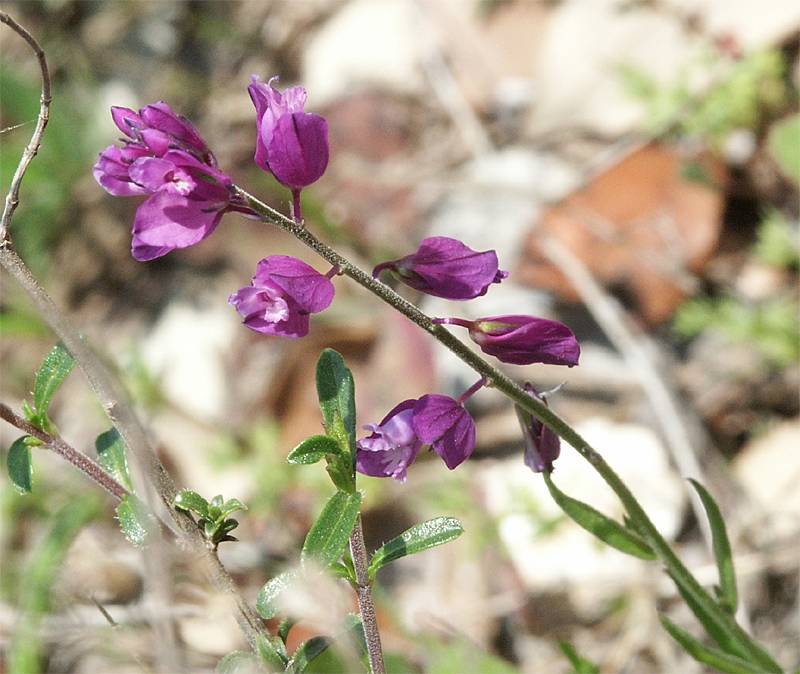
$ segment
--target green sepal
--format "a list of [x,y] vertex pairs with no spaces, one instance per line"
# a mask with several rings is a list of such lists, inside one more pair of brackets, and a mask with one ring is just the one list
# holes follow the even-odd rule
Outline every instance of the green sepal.
[[341,448],[337,440],[325,435],[315,435],[303,441],[292,450],[287,457],[287,463],[295,465],[309,465],[317,462],[324,458],[329,454],[334,455],[341,454]]
[[610,546],[620,551],[647,561],[652,561],[657,557],[647,543],[636,533],[631,529],[620,524],[587,504],[566,495],[555,486],[550,477],[549,473],[544,472],[543,477],[552,497],[566,515],[576,523]]
[[349,493],[342,491],[338,491],[328,501],[307,535],[301,553],[301,561],[306,562],[312,559],[324,567],[328,567],[339,559],[346,548],[349,538],[358,517],[362,497],[360,492]]
[[174,499],[173,504],[175,508],[185,511],[193,513],[202,518],[208,519],[209,515],[208,503],[206,499],[196,492],[191,490],[186,489],[178,492]]
[[699,496],[707,515],[712,535],[712,547],[719,574],[719,584],[717,588],[717,598],[721,607],[732,615],[736,612],[738,601],[738,594],[732,554],[724,520],[718,506],[710,494],[699,482],[690,478],[689,480]]
[[119,522],[121,531],[128,541],[137,547],[143,547],[151,536],[158,530],[158,524],[156,519],[141,500],[131,494],[122,499],[116,509],[117,518]]
[[450,517],[438,517],[413,526],[377,549],[370,560],[368,571],[370,580],[374,579],[375,575],[379,569],[396,560],[406,556],[415,554],[446,543],[456,539],[464,532],[463,527],[457,519]]
[[354,386],[352,374],[345,364],[341,354],[331,349],[324,349],[317,362],[316,377],[317,392],[326,435],[332,438],[339,444],[340,452],[333,454],[326,454],[328,474],[336,487],[343,491],[351,493],[355,492],[355,409]]
[[7,469],[9,477],[15,489],[22,494],[26,494],[32,492],[32,479],[33,473],[31,451],[26,441],[27,436],[23,436],[14,441],[8,451],[7,458]]
[[713,647],[707,646],[701,643],[690,634],[673,623],[664,615],[660,613],[659,618],[664,628],[680,646],[683,650],[699,662],[711,667],[716,671],[726,674],[761,674],[765,670],[760,666],[754,665],[746,660]]
[[134,489],[130,474],[126,454],[126,445],[116,428],[112,428],[96,437],[95,446],[99,462],[105,471],[132,493]]
[[264,584],[259,592],[256,603],[256,610],[263,619],[268,620],[275,617],[277,610],[275,603],[280,594],[296,579],[296,571],[292,570],[280,574],[272,578]]

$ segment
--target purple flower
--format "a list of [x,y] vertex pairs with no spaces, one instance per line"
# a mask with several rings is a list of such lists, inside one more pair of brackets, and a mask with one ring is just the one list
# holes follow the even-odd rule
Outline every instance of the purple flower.
[[242,288],[230,296],[228,300],[244,318],[244,324],[252,330],[266,334],[291,338],[305,337],[309,330],[309,314],[321,312],[329,306],[333,299],[335,290],[329,278],[321,274],[301,260],[288,256],[277,255],[265,258],[259,262],[250,286]]
[[507,272],[499,270],[497,256],[494,250],[479,252],[471,249],[458,240],[446,237],[431,237],[423,240],[415,253],[396,260],[382,263],[376,266],[373,271],[373,276],[377,278],[381,271],[388,269],[395,273],[404,283],[424,293],[448,299],[459,300],[471,299],[485,294],[492,283],[499,283],[508,276]]
[[578,364],[580,348],[573,332],[565,325],[556,321],[525,315],[503,315],[478,319],[469,326],[470,336],[485,353],[496,357],[503,362],[522,365],[538,363],[573,366]]
[[[521,427],[525,444],[524,457],[524,463],[535,472],[552,471],[554,462],[560,454],[560,438],[540,421],[519,406],[514,407]],[[526,384],[525,389],[531,396],[540,400],[546,404],[546,399],[540,396],[530,384]]]
[[364,427],[372,435],[357,441],[356,469],[363,474],[376,477],[392,477],[402,482],[406,479],[407,467],[413,463],[422,445],[414,430],[412,422],[414,410],[417,400],[411,399],[402,402],[392,409],[379,424],[369,424]]
[[273,174],[278,181],[294,191],[298,191],[319,179],[326,169],[329,156],[327,121],[320,116],[303,111],[307,96],[305,89],[301,87],[289,87],[282,94],[271,84],[278,79],[273,77],[266,85],[254,75],[248,89],[256,110],[257,136],[255,162],[264,170]]
[[231,179],[217,168],[216,160],[197,131],[186,119],[175,114],[165,102],[157,102],[141,109],[138,113],[124,107],[112,107],[111,111],[115,124],[127,137],[122,147],[110,146],[101,153],[93,169],[95,180],[114,196],[150,196],[137,210],[133,226],[132,254],[137,260],[146,261],[159,257],[173,250],[190,246],[204,239],[214,231],[224,212],[240,207],[231,205]]
[[422,443],[431,445],[432,449],[442,458],[449,469],[454,469],[469,457],[475,448],[476,434],[474,421],[460,402],[447,396],[435,394],[429,394],[422,397],[416,402],[413,412],[412,425],[417,437]]

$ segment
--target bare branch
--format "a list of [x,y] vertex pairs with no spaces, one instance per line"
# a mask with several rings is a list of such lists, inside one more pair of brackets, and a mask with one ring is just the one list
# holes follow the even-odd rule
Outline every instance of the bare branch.
[[51,87],[49,71],[44,51],[32,35],[5,12],[0,12],[0,21],[8,26],[28,42],[39,63],[42,82],[39,113],[36,126],[29,142],[25,149],[12,179],[9,191],[6,196],[3,212],[0,218],[0,247],[10,240],[9,226],[12,216],[19,202],[19,191],[22,180],[29,165],[38,152],[45,129],[49,119],[49,108],[51,101]]

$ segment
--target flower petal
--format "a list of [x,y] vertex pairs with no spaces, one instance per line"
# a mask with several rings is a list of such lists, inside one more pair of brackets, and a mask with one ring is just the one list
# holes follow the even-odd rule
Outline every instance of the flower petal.
[[264,258],[258,263],[253,282],[255,286],[273,283],[282,289],[297,305],[302,311],[310,313],[319,313],[328,307],[332,302],[335,292],[335,288],[329,279],[301,260],[290,256],[275,255]]
[[187,247],[197,243],[211,234],[218,224],[222,216],[222,210],[212,210],[207,202],[194,200],[166,191],[159,191],[142,203],[137,210],[133,226],[132,254],[136,260],[147,261],[161,256],[173,250]]
[[328,136],[328,127],[325,119],[317,115],[309,113],[297,112],[286,114],[277,119],[272,137],[267,146],[269,169],[278,181],[292,189],[301,189],[313,183],[322,176],[327,166],[329,157]]

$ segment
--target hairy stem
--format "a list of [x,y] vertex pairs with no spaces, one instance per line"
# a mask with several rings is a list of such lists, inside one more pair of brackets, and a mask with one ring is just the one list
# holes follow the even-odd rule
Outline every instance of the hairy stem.
[[88,478],[99,485],[118,501],[130,494],[126,488],[118,482],[97,463],[85,454],[70,446],[60,438],[44,432],[34,426],[21,417],[17,415],[5,404],[0,403],[0,417],[25,433],[43,442],[46,448],[56,453],[73,465]]
[[338,266],[342,274],[347,276],[391,306],[428,333],[484,378],[487,385],[497,389],[518,406],[534,416],[570,445],[589,463],[620,499],[632,522],[674,579],[678,579],[685,589],[704,610],[719,630],[741,645],[751,659],[764,667],[765,671],[780,672],[780,668],[771,657],[742,630],[733,617],[724,611],[683,564],[662,536],[627,486],[596,450],[570,425],[540,400],[526,393],[523,388],[497,368],[491,365],[452,334],[390,288],[355,265],[317,238],[308,230],[238,187],[234,187],[235,194],[268,224],[274,225],[293,235],[331,264]]
[[380,637],[368,573],[368,563],[363,534],[361,515],[359,514],[356,524],[350,537],[350,550],[354,565],[356,576],[358,602],[363,626],[370,665],[371,674],[385,674],[385,668]]

